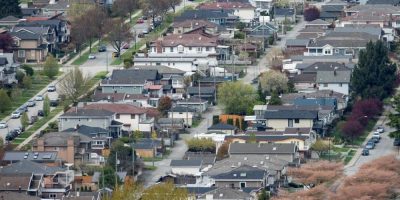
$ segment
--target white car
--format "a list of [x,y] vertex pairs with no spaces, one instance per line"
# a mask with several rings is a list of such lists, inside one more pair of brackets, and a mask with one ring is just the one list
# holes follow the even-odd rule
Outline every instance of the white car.
[[382,126],[378,126],[377,130],[376,131],[380,133],[384,133],[384,127]]
[[8,127],[7,123],[5,122],[0,122],[0,129],[3,129]]
[[12,113],[11,118],[16,119],[20,117],[21,115],[22,114],[18,111],[16,111]]
[[372,137],[372,138],[376,138],[380,140],[381,138],[380,133],[376,132],[375,131]]
[[43,101],[44,99],[42,95],[39,95],[35,97],[35,101]]
[[91,59],[95,59],[97,57],[95,55],[91,54],[89,54],[88,58]]

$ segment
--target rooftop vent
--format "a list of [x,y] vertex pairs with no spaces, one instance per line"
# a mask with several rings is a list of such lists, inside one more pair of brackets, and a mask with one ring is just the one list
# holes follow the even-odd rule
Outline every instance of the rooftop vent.
[[234,177],[237,177],[237,174],[233,174]]
[[246,173],[240,173],[241,178],[242,177],[246,177]]

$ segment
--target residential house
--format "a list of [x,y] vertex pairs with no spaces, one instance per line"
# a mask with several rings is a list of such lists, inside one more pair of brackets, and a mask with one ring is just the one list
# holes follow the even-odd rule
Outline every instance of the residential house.
[[200,27],[204,27],[205,28],[205,32],[209,34],[217,34],[218,32],[218,28],[217,24],[211,22],[207,20],[201,19],[194,20],[190,19],[186,19],[188,20],[182,21],[174,22],[172,26],[174,30],[173,29],[173,34],[182,34],[196,29]]
[[260,121],[266,121],[264,122],[263,122],[268,128],[276,130],[285,130],[287,127],[292,128],[302,128],[306,127],[311,128],[313,127],[314,123],[318,118],[318,112],[316,111],[294,110],[268,110],[264,112],[264,117],[263,115],[262,119],[256,119]]
[[177,103],[176,103],[178,106],[187,107],[196,111],[194,112],[200,113],[205,112],[208,108],[209,106],[208,101],[200,98],[193,97],[191,98],[186,98],[183,100],[177,101]]
[[162,65],[141,65],[135,65],[135,66],[130,68],[130,69],[143,70],[157,70],[158,72],[163,78],[173,76],[183,76],[187,73],[186,72],[178,69]]
[[11,85],[14,84],[18,83],[18,81],[16,78],[16,73],[18,69],[19,65],[20,64],[15,63],[14,60],[14,54],[12,53],[0,53],[0,82],[1,86]]
[[61,0],[47,5],[42,8],[42,12],[43,16],[51,16],[62,15],[67,16],[67,12],[71,4],[69,1],[65,0]]
[[320,19],[330,22],[334,22],[344,15],[344,13],[343,11],[346,6],[346,4],[329,4],[329,3],[325,5],[322,5],[321,4],[319,20]]
[[296,14],[294,9],[292,8],[279,8],[275,7],[273,10],[274,12],[273,17],[274,15],[274,22],[277,24],[281,24],[285,22],[285,21],[291,23],[295,23],[296,19]]
[[234,15],[232,10],[225,10],[218,9],[214,10],[185,10],[181,15],[181,16],[174,18],[175,22],[184,21],[188,19],[195,19],[193,20],[202,19],[207,20],[218,25],[229,27],[233,28],[235,25],[235,23],[239,21],[239,17]]
[[203,87],[191,86],[187,88],[187,93],[190,99],[191,98],[195,97],[207,100],[212,104],[215,102],[215,96],[216,91],[214,87]]
[[184,130],[185,127],[184,123],[184,119],[168,118],[159,118],[157,122],[158,126],[162,129],[160,130],[167,130],[180,131]]
[[200,4],[197,8],[200,10],[233,10],[233,15],[238,16],[241,22],[249,23],[252,22],[255,17],[255,7],[250,4],[251,3],[233,2],[212,2],[208,3],[204,3]]
[[307,46],[310,41],[310,39],[287,39],[285,44],[286,50],[291,52],[296,51],[302,52],[302,54],[307,51]]
[[274,37],[272,38],[276,38],[276,33],[277,35],[278,28],[273,25],[269,23],[265,22],[266,23],[260,23],[260,24],[253,27],[247,32],[247,36],[251,38],[260,38],[264,39],[264,48],[266,48],[267,47],[269,38]]
[[290,163],[294,163],[299,164],[299,159],[298,148],[296,144],[292,143],[288,144],[283,143],[277,144],[279,143],[258,143],[260,144],[254,143],[231,143],[229,146],[229,156],[242,155],[242,156],[251,155],[266,156],[273,157],[284,160]]
[[316,74],[294,74],[289,77],[289,80],[293,83],[296,90],[301,92],[312,91],[317,89],[316,78]]
[[183,159],[186,160],[200,160],[202,161],[202,165],[206,167],[210,165],[213,165],[216,161],[216,154],[215,154],[208,152],[190,152],[186,151]]
[[221,132],[228,135],[232,135],[236,134],[236,133],[238,129],[237,127],[229,124],[219,123],[217,124],[215,124],[209,127],[208,130],[210,132]]
[[7,16],[0,19],[0,27],[11,27],[17,25],[19,22],[20,24],[21,19],[15,17],[10,15],[11,16]]
[[333,70],[335,71],[319,71],[318,70],[316,79],[317,83],[318,90],[329,90],[341,93],[345,95],[349,95],[350,91],[349,90],[351,71],[339,71]]
[[234,188],[239,189],[243,188],[250,187],[262,188],[266,186],[268,175],[268,171],[257,167],[249,166],[244,163],[244,164],[233,169],[227,172],[215,175],[210,177],[215,181],[215,186],[219,188]]
[[147,117],[147,110],[144,108],[128,104],[114,103],[89,103],[82,109],[100,110],[104,110],[115,113],[115,117],[113,120],[117,121],[122,123],[123,129],[124,130],[129,132],[133,131],[138,130],[149,133],[154,130],[154,118]]
[[272,8],[273,2],[273,0],[249,0],[249,3],[255,7],[256,7],[257,12],[258,11],[268,11]]
[[192,126],[196,116],[195,115],[196,111],[195,110],[188,107],[178,106],[171,108],[168,112],[168,118],[177,119],[183,119],[184,123],[184,124],[186,127],[190,127]]
[[40,35],[43,41],[42,40],[42,44],[46,46],[47,50],[47,52],[54,52],[55,46],[56,45],[55,42],[56,38],[55,29],[52,27],[40,25],[32,25],[22,24],[20,25],[14,26],[10,31],[11,33],[16,32],[30,32],[34,34]]
[[323,29],[328,29],[331,24],[331,23],[325,21],[321,19],[316,19],[312,21],[306,23],[305,28],[311,27],[315,27]]
[[23,63],[39,63],[45,60],[46,57],[48,52],[47,45],[44,43],[44,39],[41,34],[38,34],[31,31],[26,30],[22,30],[18,32],[10,32],[11,35],[14,41],[12,48],[17,61]]
[[240,190],[236,190],[231,188],[225,187],[227,188],[222,187],[218,187],[218,188],[212,190],[205,193],[201,195],[196,198],[198,200],[211,200],[209,199],[216,200],[252,200],[255,198],[249,194],[245,192]]
[[54,163],[58,161],[58,152],[54,151],[43,152],[23,151],[6,151],[3,156],[2,161],[8,163],[15,163],[21,161],[26,160],[39,163]]
[[299,33],[296,37],[296,39],[315,39],[322,36],[326,35],[327,32],[328,31],[319,27],[307,27],[298,31]]
[[113,70],[112,75],[108,78],[105,79],[99,84],[102,89],[102,93],[116,93],[137,94],[143,94],[146,85],[156,84],[159,79],[160,79],[160,75],[158,74],[157,70],[151,70],[129,69],[122,70]]
[[388,5],[399,6],[400,4],[400,0],[368,0],[367,3],[367,4],[376,5],[384,4]]
[[185,175],[196,176],[200,176],[201,172],[200,171],[202,167],[202,160],[171,160],[170,166],[171,168],[171,173],[175,175]]
[[63,131],[69,129],[78,127],[84,125],[91,127],[102,128],[110,131],[109,137],[117,138],[121,136],[122,132],[122,123],[114,120],[116,113],[105,110],[89,109],[85,109],[74,107],[60,116],[58,120],[58,127],[59,131]]
[[162,147],[162,145],[160,141],[159,140],[149,139],[141,139],[141,140],[133,144],[133,146],[137,156],[138,156],[141,158],[153,158],[157,156],[159,151]]
[[300,98],[307,99],[329,98],[333,98],[336,99],[337,106],[337,110],[342,111],[347,107],[348,97],[347,95],[330,90],[317,90],[319,91],[315,91],[308,93],[294,93],[282,94],[281,99],[283,103],[283,105],[294,105],[295,100]]
[[67,21],[65,20],[58,19],[54,18],[56,19],[40,20],[39,20],[28,22],[21,23],[23,24],[31,26],[47,26],[55,30],[55,36],[56,48],[59,49],[64,45],[69,42],[70,42],[70,26],[69,26]]

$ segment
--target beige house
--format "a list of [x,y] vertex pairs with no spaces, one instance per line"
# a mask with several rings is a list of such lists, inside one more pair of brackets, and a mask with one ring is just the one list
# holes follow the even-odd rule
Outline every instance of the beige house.
[[18,59],[16,60],[22,63],[39,63],[44,61],[48,53],[47,46],[44,41],[44,40],[41,35],[28,31],[23,30],[25,31],[13,32],[10,33],[14,40],[13,49],[14,57]]
[[282,131],[286,129],[287,128],[312,128],[314,124],[318,117],[318,112],[316,111],[298,110],[267,110],[264,115],[265,122],[266,126],[273,129],[278,131]]
[[173,34],[180,34],[191,31],[200,27],[204,27],[206,33],[212,34],[216,34],[218,33],[218,29],[216,24],[208,21],[206,20],[197,20],[187,19],[187,20],[179,22],[174,22],[174,24],[172,26],[174,30],[173,29]]

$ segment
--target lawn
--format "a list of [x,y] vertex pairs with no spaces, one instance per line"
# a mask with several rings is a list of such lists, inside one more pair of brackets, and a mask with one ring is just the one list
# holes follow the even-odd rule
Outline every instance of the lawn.
[[145,162],[157,162],[163,160],[163,158],[161,157],[157,157],[153,158],[143,158],[141,159]]
[[152,170],[153,171],[157,169],[157,167],[155,166],[151,166],[145,165],[144,168],[146,170]]
[[199,125],[203,119],[204,118],[194,118],[192,124],[191,128],[195,128],[199,126]]
[[50,83],[53,81],[46,76],[40,74],[40,71],[35,71],[35,73],[32,78],[32,85],[30,89],[24,89],[20,88],[21,94],[22,95],[19,95],[13,99],[12,100],[12,104],[11,108],[7,111],[3,113],[0,114],[0,119],[3,119],[9,115],[15,110],[25,103],[30,99],[33,97]]
[[[87,62],[89,54],[90,54],[88,50],[87,52],[81,54],[72,64],[73,65],[81,65],[85,63],[86,62]],[[90,52],[95,53],[98,51],[98,44],[92,46],[92,51]]]
[[377,120],[375,119],[373,119],[369,121],[367,126],[362,136],[359,137],[355,140],[354,140],[353,144],[356,145],[361,146],[366,139],[369,134],[373,129],[377,122]]
[[344,163],[345,165],[349,163],[354,156],[356,152],[357,151],[353,149],[351,150],[350,151],[346,157],[345,156]]

